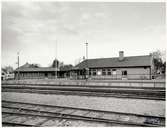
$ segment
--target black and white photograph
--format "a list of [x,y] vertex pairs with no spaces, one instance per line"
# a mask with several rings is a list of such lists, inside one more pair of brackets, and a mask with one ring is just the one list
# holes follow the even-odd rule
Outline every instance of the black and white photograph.
[[86,1],[4,1],[1,2],[1,126],[4,127],[166,127],[166,120],[166,42],[166,3],[162,1],[151,2],[142,2]]

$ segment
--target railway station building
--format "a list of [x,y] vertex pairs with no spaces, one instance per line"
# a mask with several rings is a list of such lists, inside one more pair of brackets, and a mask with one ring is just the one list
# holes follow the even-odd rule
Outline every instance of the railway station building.
[[27,63],[18,68],[14,71],[15,77],[15,79],[48,79],[63,78],[70,78],[70,74],[72,67],[73,66],[64,66],[59,68],[47,67],[31,67],[31,64]]
[[[153,70],[153,59],[151,55],[139,56],[132,56],[126,57],[125,58],[123,50],[119,52],[119,57],[109,58],[105,58],[91,59],[85,60],[77,65],[75,66],[76,70],[74,71],[72,71],[78,75],[75,76],[80,76],[80,74],[83,74],[83,70],[85,69],[89,69],[89,76],[87,76],[91,79],[151,79],[151,75]],[[82,78],[82,75],[81,76]]]
[[120,50],[119,55],[119,57],[109,58],[88,59],[83,61],[74,67],[66,68],[62,68],[42,67],[30,67],[28,63],[22,66],[15,70],[15,79],[46,79],[44,78],[53,79],[58,78],[77,79],[83,79],[87,78],[92,79],[111,79],[115,80],[124,79],[130,79],[128,80],[135,79],[151,79],[153,70],[153,59],[151,55],[139,56],[127,56],[129,57],[124,56],[124,52]]
[[55,75],[58,71],[58,69],[49,67],[30,67],[30,64],[27,63],[25,64],[14,71],[15,75],[15,79],[42,79],[47,78],[51,79],[55,78],[56,75]]

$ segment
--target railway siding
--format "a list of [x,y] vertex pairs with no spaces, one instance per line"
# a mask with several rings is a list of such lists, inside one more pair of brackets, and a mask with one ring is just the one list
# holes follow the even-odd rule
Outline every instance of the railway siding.
[[[30,103],[34,103],[50,105],[64,106],[71,107],[82,108],[91,109],[102,110],[120,112],[127,112],[132,113],[149,115],[156,116],[160,116],[165,117],[165,101],[160,100],[156,100],[134,99],[125,99],[110,97],[93,97],[87,96],[67,95],[55,95],[43,94],[27,93],[7,92],[3,92],[2,95],[2,100],[26,102]],[[48,110],[50,109],[48,108],[47,108]]]
[[[106,123],[114,125],[114,124],[118,125],[118,124],[122,125],[139,126],[165,126],[165,118],[162,117],[141,115],[136,114],[126,113],[112,112],[95,110],[87,109],[72,108],[68,107],[43,105],[39,104],[23,103],[19,102],[15,102],[3,101],[2,104],[2,114],[10,114],[13,116],[8,116],[11,118],[4,117],[3,122],[12,123],[21,123],[28,125],[39,126],[43,124],[51,119],[58,118],[59,118],[65,121],[60,123],[62,124],[60,125],[65,125],[64,122],[68,122],[70,120],[76,120],[98,122]],[[47,111],[44,110],[45,107],[49,107],[54,110],[56,109],[54,108],[63,108],[63,112],[58,110],[53,112]],[[82,111],[82,115],[80,112],[81,115],[77,115],[76,111]],[[28,108],[27,110],[27,106],[31,105],[35,107],[33,108]],[[24,120],[20,119],[20,115],[22,118],[22,115]],[[26,120],[25,116],[27,116],[28,120]],[[17,106],[22,106],[20,107],[15,107]],[[32,118],[29,117],[33,116],[32,117]]]
[[[165,126],[165,81],[140,81],[136,80],[110,81],[82,81],[76,81],[62,80],[64,81],[56,80],[21,80],[17,81],[6,81],[2,83],[2,112],[3,112],[2,116],[3,126],[103,126]],[[6,103],[5,100],[11,101]],[[15,103],[19,101],[20,103]]]

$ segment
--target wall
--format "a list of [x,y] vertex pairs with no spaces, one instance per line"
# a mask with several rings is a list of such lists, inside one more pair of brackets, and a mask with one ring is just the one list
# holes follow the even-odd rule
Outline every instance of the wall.
[[[150,69],[148,66],[145,70],[144,66],[142,69],[142,67],[139,67],[135,68],[113,68],[116,69],[116,75],[115,73],[114,75],[112,70],[111,73],[113,75],[104,75],[100,74],[102,75],[96,75],[98,74],[97,72],[95,76],[91,74],[90,78],[91,76],[91,78],[95,78],[99,79],[97,78],[116,79],[150,79]],[[122,71],[127,71],[127,77],[126,75],[122,75]],[[96,69],[96,71],[101,71],[102,73],[102,69]],[[113,69],[111,68],[110,68],[111,70]]]
[[[52,76],[52,73],[48,73],[47,71],[47,77],[46,77],[44,72],[28,72],[30,73],[26,72],[20,72],[19,74],[19,78],[22,79],[39,79],[50,78],[54,78],[54,76]],[[15,79],[18,79],[18,73],[15,73]]]
[[[96,74],[95,76],[91,74],[89,77],[93,79],[150,79],[150,68],[147,67],[146,70],[143,66],[143,68],[113,68],[116,69],[116,74],[113,74],[114,71],[112,71],[114,69],[110,68],[108,68],[108,69],[112,70],[111,71],[111,75],[102,75],[102,70],[103,69],[96,69]],[[20,79],[42,79],[47,78],[52,79],[56,77],[50,72],[46,72],[44,73],[45,72],[33,72],[35,73],[31,72],[30,73],[24,72],[25,73],[20,72]],[[72,72],[71,73],[71,79],[74,78],[79,79],[83,79],[85,78],[84,75],[77,76],[77,74]],[[122,71],[127,71],[127,75],[122,75]],[[98,75],[97,71],[100,71],[101,73]],[[48,73],[47,74],[47,76],[45,76],[45,73]],[[18,78],[16,73],[16,79]],[[106,67],[106,72],[107,74],[107,69]],[[91,68],[90,70],[92,70]]]

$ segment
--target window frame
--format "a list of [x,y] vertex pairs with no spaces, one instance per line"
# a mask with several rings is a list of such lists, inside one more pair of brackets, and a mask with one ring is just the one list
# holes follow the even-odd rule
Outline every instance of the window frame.
[[97,75],[97,70],[96,69],[92,69],[92,75],[95,76]]
[[111,69],[107,69],[107,75],[112,75],[112,70]]
[[127,76],[128,75],[127,70],[123,70],[122,72],[122,76]]
[[106,76],[107,74],[106,73],[106,69],[102,69],[102,76]]

